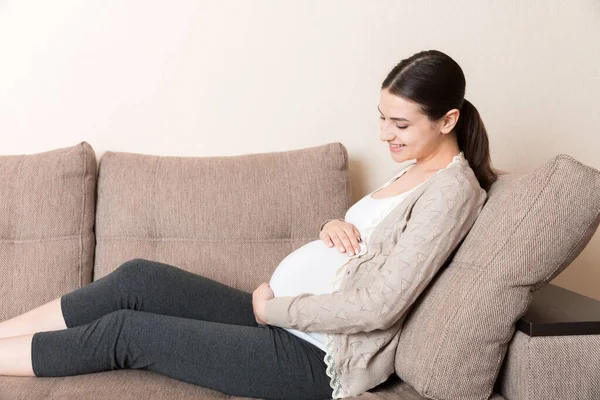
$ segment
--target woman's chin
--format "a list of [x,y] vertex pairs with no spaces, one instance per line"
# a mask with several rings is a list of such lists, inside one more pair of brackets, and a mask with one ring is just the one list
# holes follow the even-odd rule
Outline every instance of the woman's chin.
[[402,161],[409,160],[410,158],[407,154],[403,153],[395,153],[390,151],[392,159],[396,160],[397,161]]

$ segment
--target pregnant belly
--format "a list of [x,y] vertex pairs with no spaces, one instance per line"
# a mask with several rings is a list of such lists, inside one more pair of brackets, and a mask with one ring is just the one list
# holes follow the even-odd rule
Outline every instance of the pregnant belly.
[[336,276],[336,272],[349,258],[346,253],[341,253],[337,248],[328,248],[323,241],[319,239],[308,243],[292,252],[282,260],[273,273],[269,283],[275,297],[286,296],[295,296],[302,293],[318,294],[331,293],[333,289],[332,285]]

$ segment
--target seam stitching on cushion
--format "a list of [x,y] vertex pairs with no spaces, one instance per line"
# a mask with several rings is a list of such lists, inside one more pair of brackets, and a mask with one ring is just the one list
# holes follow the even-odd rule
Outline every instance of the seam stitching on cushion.
[[346,205],[345,213],[349,209],[351,205],[351,201],[352,193],[349,193],[350,183],[349,164],[346,152],[344,150],[342,143],[338,141],[338,147],[341,153],[342,158],[343,162],[342,169],[344,172],[344,189]]
[[[0,243],[21,243],[29,242],[52,241],[58,241],[63,240],[76,239],[81,236],[77,234],[70,235],[55,237],[42,237],[26,239],[0,239]],[[90,237],[89,235],[85,235],[84,238]]]
[[526,381],[527,389],[526,400],[529,400],[531,397],[531,375],[530,377],[531,369],[531,337],[528,337],[527,340],[526,344],[527,364],[525,377]]
[[[13,187],[15,188],[18,186],[19,178],[21,174],[23,163],[24,165],[25,160],[28,155],[24,155],[19,165],[18,169],[14,183],[15,183]],[[20,240],[22,237],[22,230],[20,230],[16,236],[17,240]],[[15,227],[17,227],[20,225],[16,224]],[[15,209],[17,208],[16,206]]]
[[[154,171],[153,194],[153,212],[154,230],[154,236],[158,238],[158,225],[157,221],[158,217],[157,206],[157,198],[158,176],[158,166],[160,161],[160,157],[156,155],[156,160],[154,164]],[[154,260],[158,260],[158,239],[154,248],[155,255],[154,256]]]
[[286,183],[288,188],[287,199],[288,197],[289,215],[289,221],[288,219],[289,227],[289,234],[288,236],[290,240],[293,236],[293,206],[292,202],[290,178],[289,173],[289,169],[292,165],[289,160],[289,152],[283,152],[285,164],[284,172],[286,177]]
[[81,142],[79,146],[83,153],[83,160],[82,187],[82,198],[80,227],[79,238],[79,266],[78,270],[79,278],[79,284],[81,288],[83,285],[83,276],[82,272],[83,266],[83,231],[85,212],[86,195],[85,190],[85,178],[87,171],[87,153],[84,148]]
[[[15,192],[19,182],[19,178],[21,174],[22,167],[26,159],[27,155],[23,155],[17,171],[13,186],[13,193]],[[17,220],[15,226],[14,224],[15,229],[15,233],[16,240],[21,240],[22,234],[22,230],[19,231],[19,225]],[[12,246],[13,250],[12,259],[14,265],[15,258],[16,252],[16,247]],[[16,204],[13,208],[12,215],[16,215],[17,207]],[[15,202],[11,202],[11,204],[15,205]]]

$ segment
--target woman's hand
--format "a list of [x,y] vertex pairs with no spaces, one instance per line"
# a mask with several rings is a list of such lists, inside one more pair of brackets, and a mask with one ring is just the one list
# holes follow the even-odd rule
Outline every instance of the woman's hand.
[[358,242],[362,240],[359,232],[353,224],[338,219],[331,221],[324,225],[319,235],[320,239],[324,241],[329,247],[336,246],[341,253],[348,251],[349,255],[351,256],[360,252],[360,247]]
[[273,292],[269,285],[270,284],[266,282],[261,284],[258,288],[253,291],[252,296],[252,302],[255,318],[258,324],[266,325],[269,323],[266,321],[265,308],[265,302],[275,297]]

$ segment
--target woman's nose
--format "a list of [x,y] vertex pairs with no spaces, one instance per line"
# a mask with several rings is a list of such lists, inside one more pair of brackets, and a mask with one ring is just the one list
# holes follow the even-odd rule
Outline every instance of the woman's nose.
[[395,136],[393,132],[390,128],[389,125],[382,125],[380,131],[381,129],[381,136],[383,139],[387,139],[391,140]]

